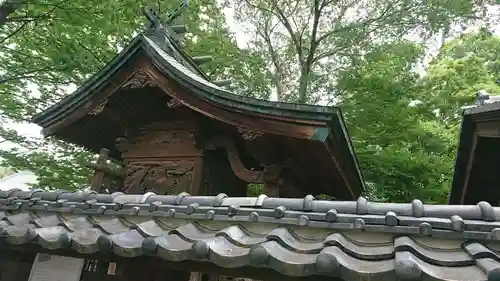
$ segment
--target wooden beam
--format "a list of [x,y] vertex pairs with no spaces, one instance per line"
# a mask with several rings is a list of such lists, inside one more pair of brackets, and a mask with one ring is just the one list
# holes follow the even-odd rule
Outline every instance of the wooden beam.
[[209,62],[213,61],[213,57],[211,56],[196,56],[191,58],[195,61],[194,62],[200,65],[201,64],[209,63]]
[[172,30],[178,34],[180,35],[181,34],[187,33],[188,29],[186,25],[174,25],[170,27],[172,28]]
[[234,143],[231,139],[223,137],[217,137],[213,139],[208,141],[207,141],[205,149],[212,149],[216,147],[220,147],[225,149],[228,155],[228,160],[230,164],[231,168],[236,176],[240,179],[246,182],[251,183],[264,183],[264,171],[255,171],[247,169],[242,162],[240,158],[239,153]]
[[466,195],[471,172],[475,154],[477,143],[478,138],[477,129],[476,129],[473,134],[473,139],[470,148],[470,152],[467,164],[466,172],[463,189],[462,188],[462,193],[460,199],[460,204],[463,205],[465,200]]
[[251,128],[256,131],[273,134],[299,138],[304,139],[310,139],[315,133],[315,128],[326,126],[325,122],[321,121],[302,120],[285,117],[273,116],[270,118],[265,115],[260,115],[242,114],[239,112],[232,112],[224,108],[215,106],[201,99],[188,91],[167,77],[160,71],[156,69],[150,69],[148,74],[157,81],[158,85],[163,89],[165,93],[181,101],[183,105],[212,119],[220,121],[238,127]]
[[[93,176],[91,180],[90,186],[93,191],[100,192],[103,184],[104,178],[107,174],[101,169],[96,169]],[[109,150],[104,148],[101,150],[96,162],[95,165],[101,167],[106,165],[109,158]]]
[[87,167],[95,170],[96,171],[102,172],[106,175],[121,179],[125,177],[125,174],[121,171],[115,169],[105,164],[95,163],[89,163],[85,165]]
[[483,137],[487,137],[500,138],[500,122],[498,121],[489,121],[487,122],[478,122],[477,125],[477,135]]
[[315,127],[326,127],[326,123],[322,121],[305,120],[282,116],[270,116],[255,113],[246,115],[211,105],[197,97],[166,77],[163,73],[153,66],[152,60],[144,54],[140,54],[129,61],[121,67],[122,71],[118,71],[102,86],[103,88],[96,92],[84,106],[76,108],[73,112],[67,112],[68,116],[50,125],[42,130],[43,136],[49,136],[54,134],[58,131],[82,118],[109,96],[121,89],[124,84],[135,75],[139,68],[145,69],[149,77],[157,81],[164,92],[182,102],[183,105],[210,118],[239,127],[248,127],[264,133],[268,133],[306,139],[310,139],[315,133]]
[[139,69],[144,68],[148,68],[152,66],[152,60],[148,57],[144,55],[140,55],[132,58],[128,61],[108,79],[100,85],[102,87],[92,95],[89,98],[88,102],[83,106],[77,108],[65,117],[43,129],[42,130],[42,134],[46,137],[51,135],[82,118],[99,105],[105,99],[114,93],[120,90],[123,85],[134,76]]
[[227,79],[223,80],[217,80],[213,82],[216,85],[220,87],[229,85],[233,82],[231,81],[233,80]]

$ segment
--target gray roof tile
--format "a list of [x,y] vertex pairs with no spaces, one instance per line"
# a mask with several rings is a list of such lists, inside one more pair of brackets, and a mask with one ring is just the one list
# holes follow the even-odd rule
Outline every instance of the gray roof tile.
[[154,256],[170,261],[207,261],[226,268],[249,267],[267,267],[285,275],[294,276],[326,275],[340,277],[345,280],[365,279],[376,280],[500,280],[499,208],[483,202],[473,206],[425,205],[417,199],[409,204],[390,204],[369,202],[362,198],[355,202],[321,201],[308,196],[302,199],[293,198],[230,198],[222,194],[217,196],[190,196],[186,194],[175,196],[109,194],[30,191],[0,191],[0,235],[9,243],[16,245],[38,245],[49,250],[70,249],[82,254],[110,252],[122,257]]

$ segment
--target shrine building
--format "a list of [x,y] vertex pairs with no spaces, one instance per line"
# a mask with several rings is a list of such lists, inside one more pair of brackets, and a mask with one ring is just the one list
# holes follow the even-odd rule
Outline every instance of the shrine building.
[[[138,35],[110,62],[73,93],[34,117],[33,121],[43,127],[43,134],[81,146],[99,155],[90,183],[91,191],[0,190],[0,281],[228,281],[232,280],[335,281],[427,281],[500,281],[500,208],[486,201],[476,202],[472,205],[428,205],[417,199],[405,204],[370,202],[362,197],[364,184],[340,108],[265,101],[237,95],[224,88],[225,81],[215,81],[204,73],[200,65],[210,57],[192,57],[183,50],[181,36],[187,29],[172,23],[182,7],[168,16],[169,21],[161,22],[154,10],[145,10],[152,27]],[[262,185],[265,194],[256,197],[246,196],[249,184]]]

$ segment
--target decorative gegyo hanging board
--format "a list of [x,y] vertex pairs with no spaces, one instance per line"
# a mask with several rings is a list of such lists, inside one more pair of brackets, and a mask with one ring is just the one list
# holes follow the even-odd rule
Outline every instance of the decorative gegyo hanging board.
[[37,255],[33,264],[28,281],[79,281],[83,267],[84,263],[84,259],[53,255],[45,254],[37,254]]

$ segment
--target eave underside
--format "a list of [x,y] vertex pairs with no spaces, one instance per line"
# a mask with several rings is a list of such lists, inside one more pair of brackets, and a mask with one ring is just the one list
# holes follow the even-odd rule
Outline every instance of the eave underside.
[[214,269],[225,268],[229,270],[218,274],[240,276],[249,271],[239,269],[257,268],[292,277],[323,276],[338,277],[346,281],[357,280],[417,280],[430,278],[434,280],[496,280],[500,269],[498,222],[500,218],[500,208],[492,207],[484,202],[475,206],[442,206],[423,205],[418,199],[409,204],[394,204],[372,203],[361,198],[356,202],[318,201],[309,196],[302,199],[278,198],[230,198],[223,195],[208,197],[102,194],[51,192],[33,192],[9,191],[0,193],[2,248],[22,250],[36,249],[45,252],[92,258],[104,258],[168,264],[176,263],[192,271],[203,271],[212,263]]
[[[84,116],[122,86],[136,74],[139,69],[146,71],[150,79],[170,95],[174,96],[184,105],[202,113],[209,113],[211,117],[230,123],[240,115],[257,116],[266,127],[254,128],[263,131],[269,130],[275,133],[281,125],[284,134],[289,133],[291,127],[282,126],[288,123],[312,127],[316,124],[323,124],[338,115],[338,109],[334,108],[265,101],[232,94],[192,73],[161,50],[149,39],[135,39],[133,44],[126,48],[127,52],[122,53],[77,91],[60,102],[33,118],[35,122],[44,128],[44,135],[51,135],[62,128]],[[296,137],[313,137],[315,131],[298,131]],[[235,124],[247,127],[255,127],[251,124]],[[210,104],[207,111],[201,103]],[[236,116],[226,114],[224,111],[234,112]],[[225,109],[219,113],[224,116],[219,116],[217,108]]]
[[[354,166],[351,160],[349,152],[341,143],[332,140],[327,143],[315,141],[272,135],[267,135],[254,140],[244,140],[238,133],[236,128],[211,120],[206,120],[203,126],[212,133],[217,132],[239,142],[239,157],[251,158],[258,163],[275,163],[288,162],[289,175],[293,178],[293,182],[303,195],[308,193],[329,195],[340,199],[351,200],[359,196],[362,191],[361,185]],[[70,125],[59,135],[63,140],[81,145],[90,149],[96,153],[102,148],[109,148],[114,159],[121,160],[121,153],[115,149],[115,138],[125,136],[119,124],[113,122],[103,114],[82,119]],[[151,103],[149,113],[155,105],[162,103]],[[120,120],[127,120],[126,116],[122,116]],[[260,166],[247,168],[258,168]]]
[[[273,120],[274,124],[280,125],[280,129],[277,133],[272,124],[263,123],[264,117],[245,115],[241,113],[235,113],[226,108],[217,108],[220,116],[213,121],[215,106],[208,104],[201,104],[196,100],[191,102],[198,107],[182,107],[186,110],[194,110],[197,118],[210,120],[211,126],[233,128],[227,130],[230,137],[241,138],[236,132],[240,128],[259,131],[275,137],[270,139],[269,143],[260,145],[262,151],[240,151],[246,154],[274,154],[283,156],[280,161],[290,158],[294,160],[294,164],[297,168],[295,174],[299,181],[300,189],[304,192],[314,192],[318,194],[325,194],[342,199],[354,199],[362,193],[363,183],[355,160],[353,151],[349,149],[349,142],[340,120],[334,119],[328,123],[317,122],[311,125]],[[188,94],[185,89],[181,89],[169,95],[159,87],[148,87],[150,88],[120,90],[106,97],[106,106],[99,114],[88,114],[91,110],[99,105],[103,100],[92,100],[92,105],[77,114],[81,117],[59,129],[55,136],[61,139],[87,148],[97,153],[102,148],[110,149],[112,158],[120,159],[122,155],[115,149],[116,138],[133,136],[137,130],[153,122],[166,121],[180,112],[182,108],[169,108],[167,105],[171,99],[185,99]],[[261,140],[249,141],[252,142],[261,142]],[[239,127],[235,124],[248,127]],[[176,82],[171,81],[170,85]]]
[[[326,121],[330,119],[330,115],[336,113],[336,109],[332,108],[309,105],[274,102],[236,95],[221,88],[194,73],[179,63],[168,54],[163,51],[153,39],[141,35],[133,39],[129,45],[108,64],[74,93],[33,118],[34,122],[44,127],[52,124],[54,119],[71,114],[79,108],[93,106],[87,103],[90,96],[94,96],[97,92],[101,93],[110,81],[114,80],[113,86],[123,84],[136,69],[141,67],[141,61],[153,61],[160,70],[178,83],[188,85],[193,88],[206,99],[222,106],[228,106],[246,113],[254,112],[259,113],[267,112],[270,116],[275,115],[279,118],[287,116],[307,121]],[[122,75],[117,74],[122,71]]]

